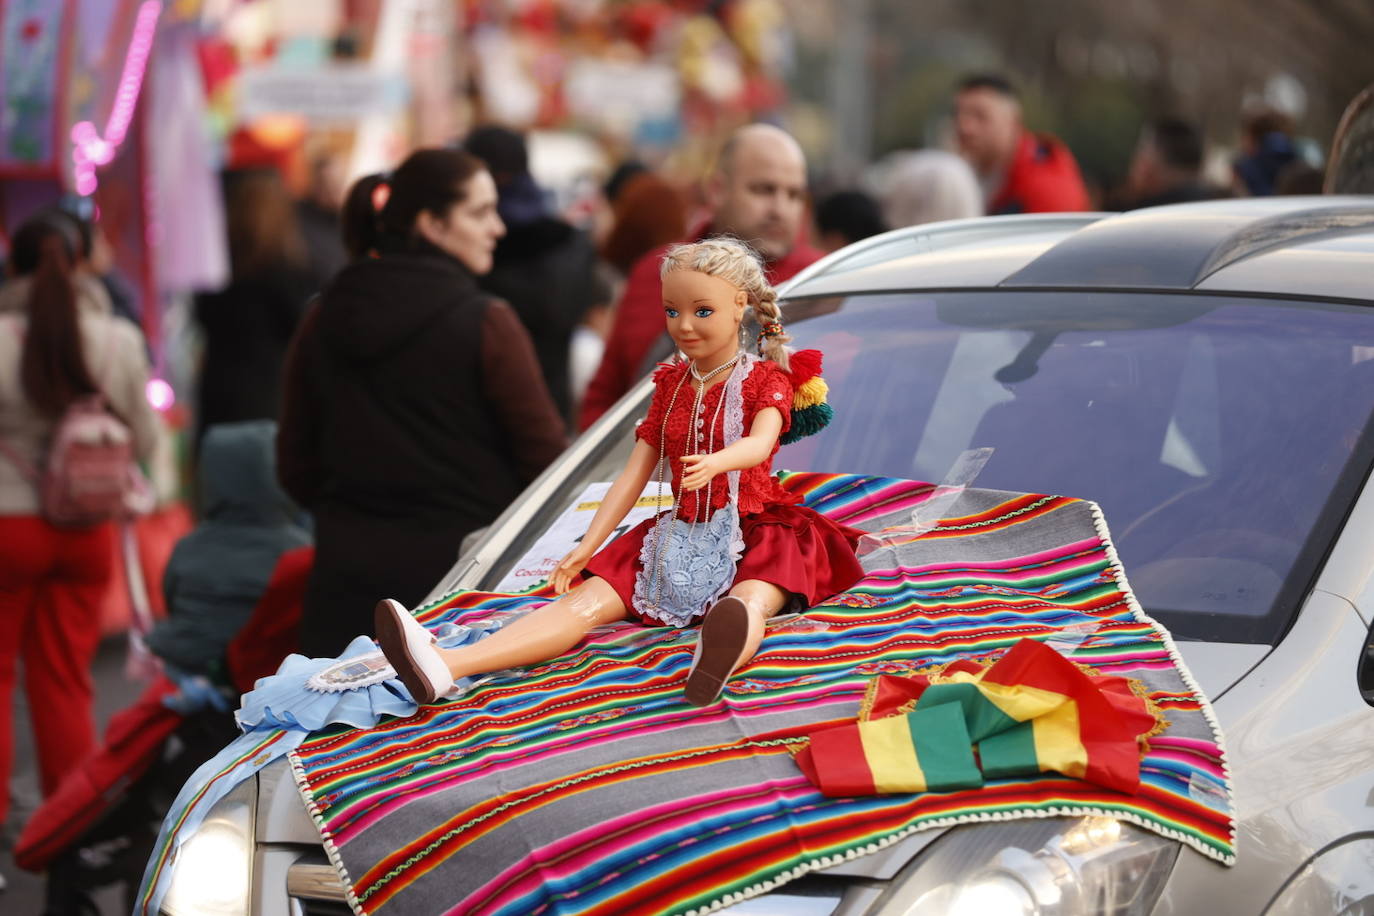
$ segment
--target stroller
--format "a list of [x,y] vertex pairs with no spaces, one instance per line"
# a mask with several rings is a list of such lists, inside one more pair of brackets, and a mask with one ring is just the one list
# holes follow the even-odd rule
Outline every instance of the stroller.
[[282,554],[248,622],[230,643],[224,663],[230,683],[219,688],[217,698],[191,691],[160,674],[154,677],[138,700],[110,720],[102,746],[65,779],[57,792],[44,801],[25,825],[13,852],[20,868],[48,874],[44,916],[100,916],[91,894],[110,885],[123,883],[126,910],[131,911],[143,869],[151,854],[163,816],[192,772],[238,734],[231,710],[257,679],[272,674],[288,654],[295,651],[303,598],[314,555],[313,547],[300,547]]

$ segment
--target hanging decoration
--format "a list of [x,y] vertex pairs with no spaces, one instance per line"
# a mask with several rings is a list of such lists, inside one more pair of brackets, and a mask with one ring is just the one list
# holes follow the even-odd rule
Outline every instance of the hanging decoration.
[[89,197],[97,188],[96,169],[112,161],[126,138],[141,90],[162,4],[159,0],[147,0],[140,4],[111,110],[103,133],[98,132],[91,121],[77,122],[71,130],[74,187],[78,194]]

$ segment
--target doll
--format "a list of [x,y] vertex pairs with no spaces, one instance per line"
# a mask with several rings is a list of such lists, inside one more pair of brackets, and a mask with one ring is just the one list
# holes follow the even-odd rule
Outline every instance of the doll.
[[[755,254],[739,240],[714,238],[669,249],[660,267],[666,328],[682,355],[654,372],[654,395],[628,461],[594,515],[585,538],[556,565],[550,580],[557,598],[476,644],[446,650],[396,600],[383,600],[376,609],[376,631],[385,655],[417,702],[432,702],[449,692],[456,678],[543,662],[572,649],[593,627],[632,617],[648,625],[701,626],[698,643],[685,686],[685,699],[696,706],[714,703],[735,670],[754,657],[768,619],[790,604],[806,608],[853,585],[863,575],[854,551],[859,534],[805,507],[772,476],[772,458],[793,422],[794,380],[813,402],[823,388],[817,351],[789,352],[776,297]],[[596,549],[623,519],[650,480],[671,488],[675,507],[645,521],[597,553]],[[741,347],[741,325],[750,314],[760,328],[758,357]],[[798,412],[798,422],[815,432],[815,407]]]

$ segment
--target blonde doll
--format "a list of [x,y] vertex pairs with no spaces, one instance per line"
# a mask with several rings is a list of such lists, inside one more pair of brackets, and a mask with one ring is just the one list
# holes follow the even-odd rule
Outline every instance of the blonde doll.
[[[702,622],[698,645],[685,688],[685,699],[696,706],[715,702],[733,672],[755,655],[768,619],[790,603],[806,608],[853,585],[862,575],[853,549],[859,534],[806,508],[772,476],[772,458],[792,425],[795,388],[809,380],[813,401],[821,362],[817,351],[789,352],[774,292],[756,255],[744,244],[728,237],[675,246],[663,258],[661,273],[665,322],[682,356],[654,372],[654,395],[627,463],[592,519],[586,537],[553,569],[552,586],[560,597],[478,643],[450,650],[437,648],[431,636],[398,601],[384,600],[376,610],[377,635],[385,654],[417,702],[433,702],[451,689],[454,679],[549,660],[571,649],[595,626],[632,617],[648,625],[685,626]],[[596,553],[654,477],[673,491],[674,508],[646,521]],[[760,329],[758,357],[741,348],[741,324],[751,315]]]

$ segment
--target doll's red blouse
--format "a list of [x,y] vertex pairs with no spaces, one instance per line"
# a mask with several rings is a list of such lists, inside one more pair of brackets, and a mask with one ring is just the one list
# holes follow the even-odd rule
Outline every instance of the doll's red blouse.
[[[710,501],[708,510],[707,488],[685,493],[681,492],[682,456],[714,452],[723,448],[724,409],[717,410],[727,385],[718,383],[706,391],[696,430],[688,430],[695,396],[690,379],[683,379],[690,370],[685,362],[659,366],[653,376],[655,390],[648,412],[637,428],[636,435],[658,451],[662,435],[671,470],[671,489],[678,506],[678,517],[704,519],[710,511],[725,505],[729,499],[727,474],[719,474],[710,482]],[[748,436],[757,413],[767,407],[776,408],[782,415],[784,433],[790,428],[793,387],[787,375],[771,360],[758,360],[742,383],[743,431]],[[772,462],[779,445],[775,443],[767,459],[758,466],[740,471],[738,510],[741,515],[755,514],[772,505],[798,505],[800,497],[784,489],[772,474]],[[665,428],[663,418],[672,403]],[[714,441],[709,433],[714,420]]]

